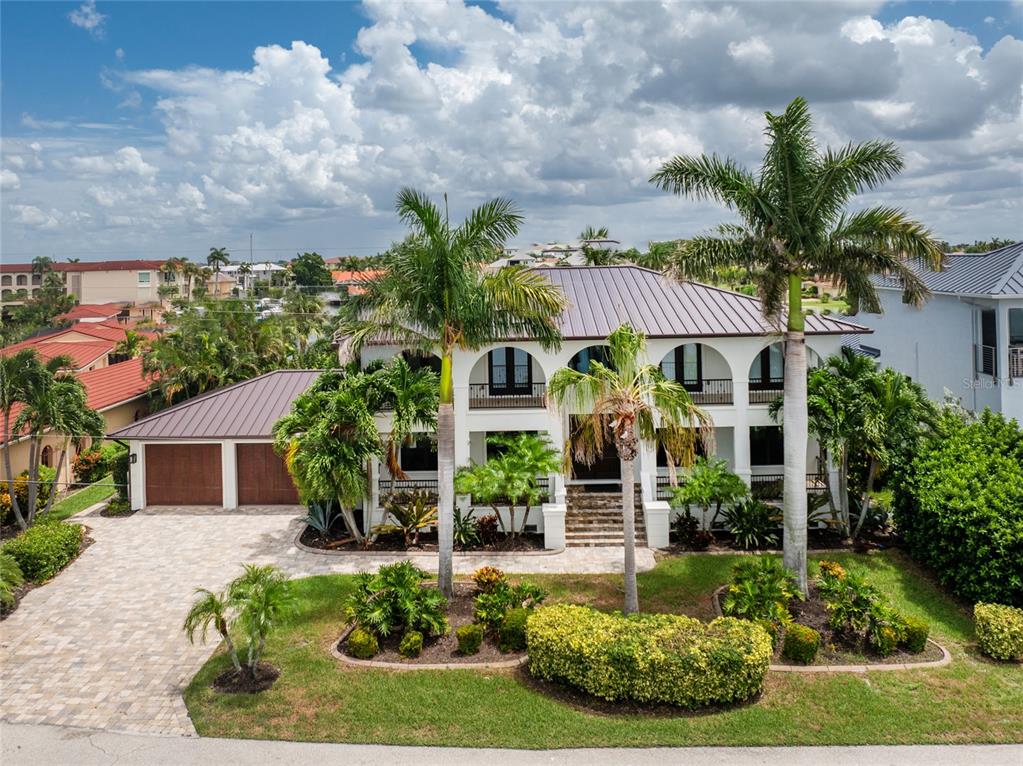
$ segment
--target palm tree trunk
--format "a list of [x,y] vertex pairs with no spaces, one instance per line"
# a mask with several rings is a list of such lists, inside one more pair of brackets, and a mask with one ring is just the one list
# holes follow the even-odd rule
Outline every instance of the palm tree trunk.
[[50,511],[54,502],[58,487],[60,486],[60,472],[64,465],[68,450],[68,444],[66,440],[62,449],[58,463],[57,473],[55,477],[54,482],[50,489],[46,504],[41,515],[44,515]]
[[807,530],[806,454],[808,440],[807,375],[805,328],[801,305],[801,278],[797,275],[789,275],[789,304],[787,330],[785,334],[783,431],[784,437],[784,532],[783,553],[784,565],[795,574],[799,588],[804,595],[808,592],[806,563]]
[[843,446],[841,456],[839,478],[839,488],[842,530],[844,536],[849,538],[850,532],[850,522],[848,488],[848,446]]
[[878,467],[877,462],[872,456],[869,461],[868,474],[863,497],[860,514],[854,531],[851,538],[855,539],[858,538],[864,522],[869,512],[872,495]]
[[42,451],[41,438],[37,436],[33,436],[30,443],[27,492],[27,505],[25,517],[28,526],[31,526],[35,519],[38,491],[39,463]]
[[10,449],[15,436],[11,433],[11,412],[9,409],[4,412],[4,459],[8,490],[16,522],[22,531],[26,530],[28,525],[25,518],[22,513],[19,502],[16,496],[14,484],[14,478],[10,453]]
[[621,459],[624,555],[624,613],[631,614],[639,611],[636,565],[635,534],[635,487],[634,464],[637,448],[635,435],[629,435],[619,440],[618,452]]
[[449,598],[453,596],[453,534],[454,512],[454,421],[452,355],[448,349],[442,357],[440,388],[440,399],[437,425],[438,443],[438,585],[441,591]]

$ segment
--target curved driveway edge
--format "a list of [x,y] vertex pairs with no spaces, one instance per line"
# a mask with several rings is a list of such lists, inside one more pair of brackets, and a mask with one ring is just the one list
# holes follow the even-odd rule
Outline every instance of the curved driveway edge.
[[179,766],[183,764],[214,763],[218,766],[239,766],[251,764],[273,764],[277,766],[392,766],[397,763],[413,763],[419,766],[444,766],[485,763],[489,766],[548,766],[553,763],[571,766],[662,766],[669,763],[690,766],[766,766],[773,763],[788,766],[860,766],[867,763],[904,766],[1018,766],[1023,762],[1023,745],[812,747],[570,749],[550,751],[531,751],[354,745],[125,735],[59,727],[0,724],[0,761],[6,766],[114,766]]

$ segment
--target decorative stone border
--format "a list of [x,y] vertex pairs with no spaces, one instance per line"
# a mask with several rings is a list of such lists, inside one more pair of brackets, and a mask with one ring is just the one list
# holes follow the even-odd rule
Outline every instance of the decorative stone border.
[[[938,648],[942,653],[942,657],[937,660],[923,662],[905,663],[888,663],[809,666],[811,665],[789,665],[773,664],[769,665],[769,670],[777,672],[792,673],[838,673],[842,672],[859,673],[922,669],[944,667],[950,665],[952,660],[950,653],[946,648],[928,637],[927,642]],[[729,586],[723,585],[714,591],[712,600],[716,615],[720,617],[723,613],[720,604],[720,594]]]
[[[305,526],[298,530],[293,542],[296,547],[304,552],[316,555],[363,558],[393,557],[397,560],[431,557],[436,557],[439,552],[431,551],[408,551],[334,550],[310,547],[301,542],[301,538],[305,530]],[[542,549],[526,551],[453,551],[454,557],[484,556],[489,557],[505,557],[516,556],[537,557],[558,555],[564,552],[564,548],[556,549]]]
[[400,671],[435,670],[467,670],[510,669],[518,667],[526,663],[529,658],[525,655],[516,659],[506,661],[473,663],[469,662],[461,663],[425,663],[417,664],[356,659],[343,654],[338,648],[340,637],[330,645],[330,652],[333,657],[350,666],[365,668],[394,670]]

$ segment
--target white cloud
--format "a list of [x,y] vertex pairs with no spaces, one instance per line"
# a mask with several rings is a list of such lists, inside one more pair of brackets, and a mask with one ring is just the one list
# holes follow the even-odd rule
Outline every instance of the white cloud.
[[0,190],[11,191],[20,188],[21,184],[19,176],[13,171],[6,168],[0,169]]
[[48,213],[33,205],[13,204],[8,207],[13,214],[14,223],[18,223],[33,229],[46,230],[52,230],[57,228],[58,224],[57,218],[52,211]]
[[101,38],[104,33],[104,24],[107,16],[99,12],[96,8],[95,0],[85,0],[81,6],[68,14],[68,18],[74,26],[84,29],[97,38]]
[[125,52],[122,48],[118,47],[115,51],[115,56],[119,62],[125,60]]
[[[357,37],[358,63],[333,68],[322,51],[302,41],[256,48],[251,67],[232,72],[201,67],[101,73],[105,87],[119,94],[121,107],[147,115],[150,102],[163,125],[159,135],[118,139],[119,121],[47,147],[47,169],[29,177],[10,159],[34,156],[24,145],[5,153],[5,165],[20,176],[18,202],[59,211],[57,230],[70,241],[88,231],[91,242],[102,243],[106,226],[142,241],[199,238],[208,226],[223,232],[278,231],[289,247],[327,241],[383,247],[401,231],[390,212],[396,188],[409,183],[436,195],[448,190],[456,209],[498,194],[514,197],[527,209],[522,240],[568,237],[586,223],[606,223],[627,242],[690,234],[722,220],[724,213],[712,205],[682,202],[653,190],[646,178],[672,153],[714,151],[755,167],[763,147],[763,110],[780,110],[795,94],[809,97],[822,141],[832,144],[881,136],[897,139],[909,158],[905,176],[872,199],[904,205],[947,236],[1005,234],[1006,206],[1019,210],[1019,187],[1006,193],[1006,175],[1023,171],[1019,133],[1022,42],[1007,36],[986,52],[972,36],[933,19],[910,17],[886,25],[866,14],[863,4],[820,4],[810,14],[802,4],[508,4],[501,18],[459,3],[403,3],[375,0],[364,5],[368,21]],[[992,203],[989,211],[974,202],[964,217],[955,184]],[[23,125],[37,130],[78,125],[23,116]],[[19,228],[5,226],[5,243]]]

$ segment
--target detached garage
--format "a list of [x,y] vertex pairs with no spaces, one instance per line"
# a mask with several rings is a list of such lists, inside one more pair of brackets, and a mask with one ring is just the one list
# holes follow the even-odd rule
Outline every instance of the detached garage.
[[130,483],[132,508],[168,506],[209,506],[233,509],[242,506],[288,506],[300,504],[299,496],[283,461],[272,448],[272,426],[279,418],[288,412],[294,399],[309,388],[320,374],[319,370],[280,370],[195,398],[154,414],[110,434],[109,438],[128,442],[131,462]]

